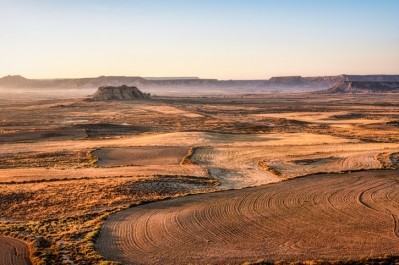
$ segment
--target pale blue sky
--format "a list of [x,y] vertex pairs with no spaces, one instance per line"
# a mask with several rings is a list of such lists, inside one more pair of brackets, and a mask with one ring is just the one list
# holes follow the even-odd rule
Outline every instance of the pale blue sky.
[[373,73],[399,74],[399,1],[393,0],[323,0],[274,0],[235,0],[160,0],[102,1],[86,0],[44,1],[0,0],[0,76],[11,74],[20,74],[30,78],[83,77],[106,75],[152,76],[197,76],[205,78],[234,79],[260,79],[281,75],[304,75],[369,74]]

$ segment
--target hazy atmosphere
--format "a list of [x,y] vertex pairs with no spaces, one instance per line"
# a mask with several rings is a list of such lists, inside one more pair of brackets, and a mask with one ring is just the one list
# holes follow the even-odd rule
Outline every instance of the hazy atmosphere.
[[399,0],[269,0],[128,0],[0,1],[0,265],[304,265],[324,265],[399,264]]
[[274,1],[200,0],[186,1],[182,0],[82,1],[26,1],[17,0],[13,1],[1,1],[0,48],[0,76],[20,74],[28,78],[93,77],[103,75],[149,76],[198,76],[204,78],[233,79],[264,79],[273,76],[296,75],[308,76],[348,74],[395,74],[399,66],[399,1],[391,0],[373,1],[369,0],[335,1],[298,1],[290,0]]

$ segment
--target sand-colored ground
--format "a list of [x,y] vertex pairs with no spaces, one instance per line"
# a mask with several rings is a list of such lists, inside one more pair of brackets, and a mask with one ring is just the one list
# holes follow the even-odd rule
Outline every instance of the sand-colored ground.
[[340,127],[347,128],[352,126],[361,125],[365,125],[377,123],[382,123],[390,120],[385,117],[375,117],[364,115],[361,113],[354,113],[346,111],[336,111],[332,112],[294,112],[286,113],[258,114],[254,114],[255,117],[260,118],[280,118],[296,120],[305,122],[327,124],[336,127]]
[[151,111],[160,113],[164,114],[173,115],[179,115],[191,118],[194,118],[203,117],[203,115],[184,110],[174,107],[166,105],[141,105],[137,107],[137,108],[141,110]]
[[160,147],[153,146],[149,147],[132,147],[110,148],[104,148],[95,150],[92,155],[98,158],[96,165],[104,167],[120,166],[133,165],[179,165],[182,161],[182,160],[188,153],[190,149],[186,147],[176,147],[170,146]]
[[97,246],[98,250],[109,259],[127,264],[240,264],[245,261],[254,261],[260,258],[271,261],[324,260],[344,260],[383,256],[388,253],[395,255],[399,254],[399,201],[398,170],[374,171],[339,174],[328,174],[294,179],[275,184],[241,190],[227,191],[218,193],[181,198],[144,205],[123,211],[109,218],[103,227]]
[[28,245],[22,241],[20,240],[8,237],[4,237],[0,236],[0,264],[5,265],[30,265],[31,263],[29,259],[29,252]]
[[[100,177],[154,175],[205,176],[208,169],[210,174],[221,182],[223,188],[238,188],[276,182],[282,179],[260,168],[256,165],[260,161],[285,157],[288,151],[293,155],[294,146],[297,153],[301,154],[305,150],[311,154],[322,148],[349,148],[356,145],[358,141],[333,136],[304,133],[262,134],[229,134],[194,132],[178,132],[174,133],[150,134],[112,139],[102,139],[63,141],[50,141],[45,144],[38,142],[27,144],[21,143],[0,145],[0,152],[11,157],[7,160],[13,160],[13,167],[0,169],[0,182],[13,182],[56,179],[72,179]],[[50,162],[46,160],[41,167],[32,167],[31,163],[25,164],[27,158],[16,156],[22,152],[34,154],[41,151],[31,159],[37,162],[41,161],[38,157],[43,159],[54,153],[64,153],[68,155]],[[79,163],[73,159],[67,159],[72,154],[83,154],[89,150],[96,150],[90,154],[90,158],[99,159],[95,164],[101,167],[92,168],[86,158]],[[195,165],[180,165],[181,160],[187,153],[190,147],[196,147],[191,159]],[[395,144],[386,144],[387,147],[399,147]],[[68,164],[76,164],[74,169]],[[177,142],[180,147],[175,147]],[[379,149],[384,148],[380,144]],[[17,168],[18,162],[21,168]]]
[[104,168],[92,168],[70,169],[44,168],[36,168],[28,169],[24,168],[16,169],[0,169],[0,183],[15,182],[32,182],[46,180],[79,179],[86,178],[102,178],[107,177],[130,176],[138,177],[143,176],[161,175],[192,176],[203,176],[207,174],[206,170],[202,167],[194,165],[169,165],[165,166],[159,165],[149,166],[134,166],[126,167]]
[[284,179],[318,173],[324,173],[387,168],[396,168],[398,165],[395,154],[399,152],[399,145],[388,143],[357,143],[345,144],[335,143],[323,145],[298,145],[294,147],[290,145],[268,146],[258,146],[254,143],[254,145],[230,147],[202,147],[196,148],[191,158],[196,164],[201,165],[207,168],[212,176],[216,178],[221,184],[221,188],[240,188],[259,185],[276,182],[280,181]]
[[155,134],[132,138],[130,140],[130,145],[146,145],[150,146],[155,145],[162,145],[162,143],[179,143],[180,145],[197,146],[205,146],[209,145],[222,146],[226,145],[235,146],[240,146],[263,145],[269,146],[276,145],[295,145],[318,144],[325,144],[338,143],[353,142],[355,141],[337,137],[325,135],[320,135],[308,133],[289,133],[253,134],[226,134],[214,133],[192,132],[177,132],[179,133]]
[[128,136],[120,138],[108,139],[86,139],[51,141],[47,141],[43,142],[39,141],[27,144],[25,143],[8,143],[0,145],[0,153],[36,152],[39,150],[43,152],[68,151],[99,148],[104,147],[155,146],[176,146],[176,145],[189,147],[191,146],[226,145],[237,146],[260,145],[272,146],[275,145],[298,145],[342,143],[357,142],[357,140],[347,139],[333,136],[308,133],[286,133],[254,134],[227,134],[200,132],[176,132],[172,133],[158,133],[133,136]]
[[[109,215],[133,205],[191,194],[281,182],[296,177],[322,172],[339,172],[344,175],[347,171],[398,168],[399,153],[399,125],[398,95],[361,96],[289,95],[260,95],[231,98],[159,98],[143,101],[88,102],[81,99],[62,99],[48,100],[34,99],[0,99],[0,233],[27,240],[35,246],[39,236],[49,243],[33,250],[33,260],[53,260],[55,264],[70,262],[77,264],[101,264],[106,261],[96,251],[94,242],[103,220]],[[237,239],[233,233],[231,239],[227,236],[223,239],[228,243]],[[257,243],[264,245],[263,241],[254,236],[253,244]],[[215,212],[213,220],[223,215]],[[183,228],[190,232],[191,223]],[[315,191],[312,197],[323,196]],[[238,247],[247,243],[235,242]],[[191,235],[202,235],[203,231]],[[243,229],[239,226],[231,229]]]
[[[65,162],[63,167],[59,159],[54,161],[52,165],[46,162],[42,168],[35,168],[23,166],[22,161],[14,158],[14,163],[19,161],[21,168],[14,167],[0,169],[0,182],[72,178],[147,175],[177,175],[198,176],[207,174],[203,169],[208,168],[212,176],[225,176],[219,179],[225,188],[253,186],[282,180],[267,172],[259,169],[256,164],[261,160],[285,156],[287,151],[296,146],[295,150],[315,150],[320,146],[343,145],[355,144],[359,141],[332,136],[303,133],[262,134],[229,134],[194,132],[177,132],[175,133],[149,134],[112,139],[92,139],[49,141],[44,144],[40,142],[26,143],[4,144],[0,146],[0,152],[11,157],[22,152],[34,154],[40,151],[40,155],[61,152],[68,154],[89,152],[87,150],[96,150],[90,154],[99,159],[95,165],[108,167],[106,168],[86,168],[88,163],[83,161],[81,165],[73,161],[78,168],[72,168]],[[191,159],[200,166],[192,165],[178,165],[190,147],[197,147]],[[204,157],[201,152],[209,153]],[[204,150],[215,150],[210,153]],[[274,153],[269,150],[276,150]],[[176,147],[177,142],[180,147]]]

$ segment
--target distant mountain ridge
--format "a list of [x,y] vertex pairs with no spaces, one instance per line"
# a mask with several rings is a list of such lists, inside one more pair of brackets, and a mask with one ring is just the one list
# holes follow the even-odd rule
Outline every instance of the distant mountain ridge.
[[184,78],[180,77],[175,79],[171,78],[144,78],[136,76],[131,77],[121,76],[103,76],[91,78],[61,79],[28,79],[18,75],[13,76],[6,76],[0,79],[0,87],[19,88],[49,88],[53,87],[66,88],[97,88],[101,86],[109,86],[132,85],[145,87],[150,86],[158,87],[165,86],[191,86],[230,87],[254,87],[258,88],[267,87],[296,86],[307,86],[312,87],[319,84],[325,85],[333,83],[338,79],[342,80],[342,76],[328,77],[303,77],[299,76],[273,77],[269,79],[259,80],[229,80],[203,79],[195,77],[191,78]]
[[345,85],[345,82],[373,82],[377,83],[384,82],[399,82],[399,75],[347,75],[306,77],[298,76],[284,76],[261,80],[229,80],[203,79],[196,77],[178,77],[174,78],[150,77],[145,78],[137,76],[101,76],[92,78],[38,79],[28,79],[18,75],[1,77],[0,80],[0,88],[7,88],[32,89],[49,88],[54,89],[58,88],[65,89],[81,89],[88,88],[92,89],[107,86],[119,86],[124,85],[137,87],[153,94],[168,90],[179,91],[186,91],[190,90],[195,91],[219,91],[224,90],[245,93],[246,91],[257,92],[264,92],[277,90],[294,91],[298,90],[305,91],[325,90],[331,88]]

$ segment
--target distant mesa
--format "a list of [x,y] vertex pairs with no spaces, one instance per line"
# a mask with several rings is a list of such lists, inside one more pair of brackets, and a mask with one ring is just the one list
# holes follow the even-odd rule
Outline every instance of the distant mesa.
[[137,88],[138,87],[132,86],[123,85],[121,86],[107,86],[99,87],[95,94],[88,100],[93,101],[98,101],[119,100],[131,100],[150,99],[150,94],[148,93],[144,93]]
[[[139,87],[144,90],[158,95],[169,96],[172,94],[187,95],[191,96],[195,95],[212,94],[226,94],[257,93],[278,91],[293,92],[310,92],[323,94],[338,93],[392,93],[399,92],[399,75],[344,75],[303,77],[301,76],[277,76],[269,79],[249,80],[229,80],[203,79],[196,77],[148,77],[144,78],[137,76],[103,76],[90,78],[50,79],[28,79],[21,76],[6,76],[0,79],[0,88],[11,89],[9,88],[26,89],[96,89],[99,87],[119,87],[123,85],[130,87]],[[108,92],[103,96],[99,96],[100,100],[105,100],[136,99],[137,97],[131,98],[131,95],[136,95],[132,89],[131,94],[127,95],[128,92]]]
[[285,86],[289,85],[294,86],[306,85],[308,81],[304,78],[300,76],[282,76],[280,77],[271,77],[268,81],[269,84],[274,85],[281,85]]
[[343,81],[333,85],[332,87],[327,90],[319,92],[326,93],[381,93],[399,93],[399,82],[391,81],[392,82],[380,81]]

